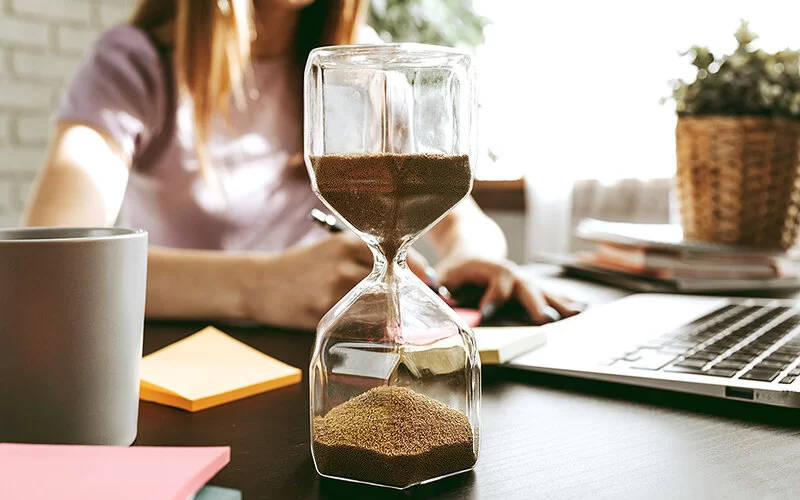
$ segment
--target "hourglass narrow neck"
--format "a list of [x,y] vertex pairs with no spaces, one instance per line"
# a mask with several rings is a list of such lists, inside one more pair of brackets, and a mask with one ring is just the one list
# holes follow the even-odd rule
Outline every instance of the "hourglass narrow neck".
[[389,281],[395,279],[401,275],[410,272],[407,263],[407,254],[410,243],[406,242],[400,245],[392,247],[385,245],[370,245],[374,258],[373,274],[377,275],[381,279]]

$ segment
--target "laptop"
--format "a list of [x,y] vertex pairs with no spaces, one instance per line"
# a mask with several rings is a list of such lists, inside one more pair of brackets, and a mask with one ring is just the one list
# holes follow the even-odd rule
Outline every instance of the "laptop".
[[581,314],[546,326],[548,337],[545,346],[509,361],[509,365],[515,368],[716,397],[784,407],[800,407],[800,302],[792,300],[753,299],[657,294],[635,294],[608,304],[592,308]]

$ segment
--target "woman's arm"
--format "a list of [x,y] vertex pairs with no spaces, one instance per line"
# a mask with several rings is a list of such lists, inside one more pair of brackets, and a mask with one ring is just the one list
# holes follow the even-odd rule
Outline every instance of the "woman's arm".
[[[185,250],[151,247],[148,256],[148,271],[146,317],[151,318],[184,319],[246,319],[285,327],[312,329],[328,309],[369,272],[372,262],[372,254],[356,236],[343,234],[309,246],[278,254],[232,253],[219,251]],[[116,221],[124,196],[131,162],[108,137],[85,125],[60,125],[55,136],[44,168],[40,174],[23,218],[23,224],[29,226],[109,226]]]
[[[90,127],[78,124],[63,124],[58,127],[43,170],[40,174],[23,218],[23,224],[29,226],[113,226],[119,213],[127,184],[130,162],[112,140]],[[247,316],[240,291],[244,289],[240,269],[245,267],[243,259],[216,252],[190,252],[151,248],[148,257],[147,317],[195,318],[204,317],[229,318],[243,318]]]
[[429,231],[429,238],[443,258],[451,258],[456,256],[471,257],[478,257],[490,259],[505,259],[507,255],[507,245],[505,236],[499,226],[480,209],[472,197],[468,197],[461,203],[447,216]]
[[128,180],[130,159],[108,138],[90,127],[79,124],[59,124],[49,150],[45,165],[38,178],[22,219],[23,226],[106,226],[113,225],[118,215]]

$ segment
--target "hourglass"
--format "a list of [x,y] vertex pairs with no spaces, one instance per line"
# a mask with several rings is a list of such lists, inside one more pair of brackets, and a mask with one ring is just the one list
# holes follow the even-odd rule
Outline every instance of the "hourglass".
[[371,247],[374,257],[373,271],[324,316],[318,326],[310,368],[311,449],[316,469],[322,476],[397,488],[403,488],[473,469],[479,450],[480,361],[472,331],[450,308],[407,268],[406,257],[409,246],[470,193],[474,175],[476,103],[474,66],[469,55],[447,48],[412,44],[387,45],[326,47],[311,51],[305,74],[305,160],[316,195]]

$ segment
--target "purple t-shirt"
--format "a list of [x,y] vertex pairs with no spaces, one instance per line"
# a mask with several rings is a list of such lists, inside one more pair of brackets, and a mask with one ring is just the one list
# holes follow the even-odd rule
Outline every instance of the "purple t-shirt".
[[309,219],[310,209],[322,206],[312,191],[302,159],[301,74],[291,57],[254,61],[246,79],[247,107],[239,111],[231,100],[231,127],[221,119],[213,122],[209,150],[220,188],[214,190],[199,170],[195,149],[191,101],[178,97],[174,82],[173,57],[172,52],[159,50],[144,32],[130,25],[121,25],[108,30],[96,43],[66,89],[55,117],[57,121],[84,123],[110,136],[133,160],[120,220],[121,224],[148,230],[151,244],[179,248],[278,251],[321,238],[326,233]]

